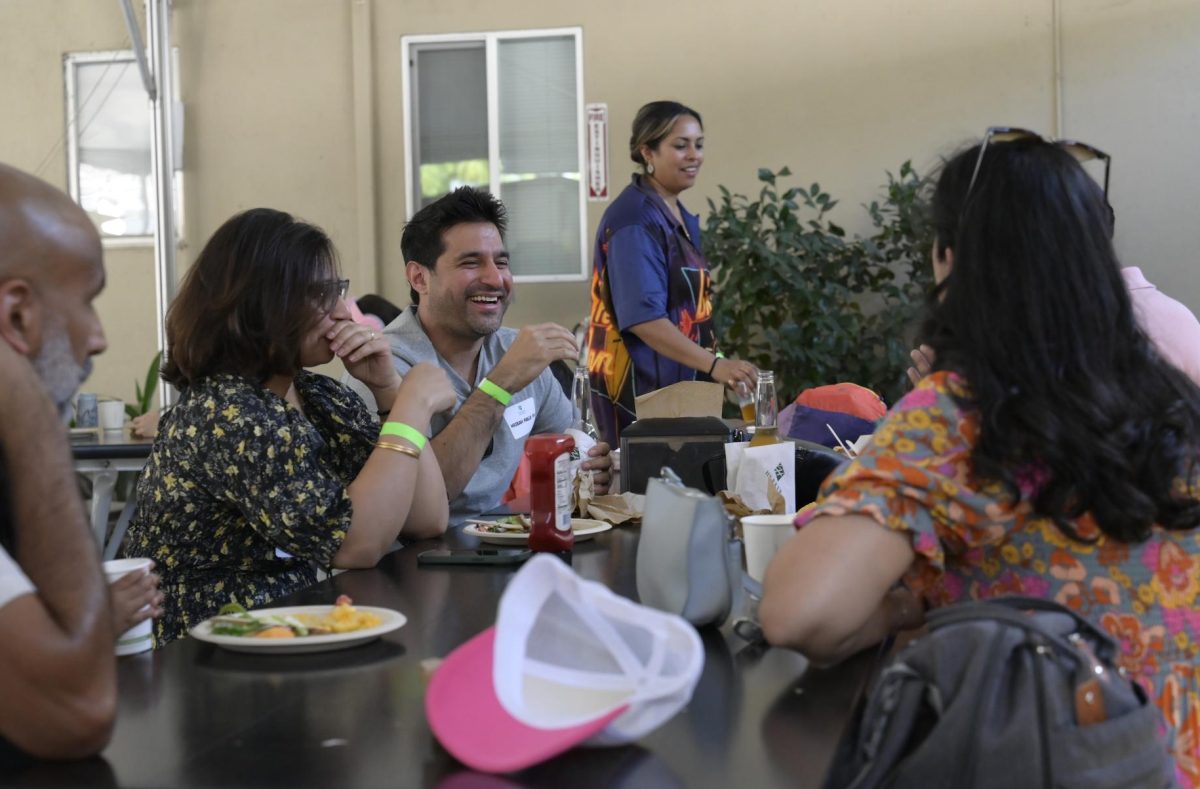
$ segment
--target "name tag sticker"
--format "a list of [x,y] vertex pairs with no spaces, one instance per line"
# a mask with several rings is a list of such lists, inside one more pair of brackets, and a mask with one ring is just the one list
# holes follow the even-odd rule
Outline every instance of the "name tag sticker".
[[532,398],[528,398],[511,405],[505,409],[504,417],[515,439],[521,439],[531,433],[536,415],[536,407]]

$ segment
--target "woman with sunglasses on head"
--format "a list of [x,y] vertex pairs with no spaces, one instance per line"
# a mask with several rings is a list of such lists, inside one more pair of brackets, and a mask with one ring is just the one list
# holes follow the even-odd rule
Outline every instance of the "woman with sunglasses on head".
[[[456,396],[444,371],[431,364],[416,365],[400,382],[386,340],[368,327],[353,322],[344,299],[348,282],[339,279],[335,250],[323,231],[277,210],[253,209],[232,217],[213,235],[188,273],[167,317],[168,348],[162,377],[180,389],[179,403],[163,415],[155,445],[138,485],[137,504],[124,546],[125,555],[153,557],[161,575],[165,611],[156,624],[156,646],[181,636],[231,601],[253,609],[316,582],[314,567],[359,568],[374,566],[399,536],[430,537],[445,531],[449,511],[442,476],[433,452],[424,450],[431,416],[453,406]],[[336,358],[370,389],[382,409],[383,430],[359,397],[342,384],[304,369]]]
[[631,159],[643,169],[605,211],[598,229],[594,254],[591,315],[588,340],[591,386],[596,422],[605,442],[617,447],[621,430],[635,419],[635,397],[681,381],[710,380],[732,387],[753,388],[757,372],[751,363],[719,356],[713,331],[711,277],[701,249],[699,219],[685,210],[679,200],[680,194],[693,186],[704,159],[704,131],[699,113],[675,101],[656,101],[643,106],[635,117],[630,144]]
[[933,371],[891,410],[861,455],[824,484],[819,500],[797,518],[797,533],[777,554],[767,571],[760,614],[767,638],[824,661],[836,661],[922,620],[922,607],[1010,594],[1053,599],[1085,614],[1123,645],[1120,663],[1162,709],[1179,772],[1188,786],[1200,786],[1200,684],[1194,667],[1200,650],[1200,489],[1196,466],[1200,440],[1200,388],[1157,354],[1137,321],[1110,240],[1105,195],[1067,150],[1033,136],[961,152],[944,166],[933,198],[935,295],[922,335],[934,355]]

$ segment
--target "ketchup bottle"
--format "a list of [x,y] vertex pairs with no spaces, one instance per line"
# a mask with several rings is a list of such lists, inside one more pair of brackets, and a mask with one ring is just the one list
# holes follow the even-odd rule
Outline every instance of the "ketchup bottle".
[[573,548],[574,538],[571,523],[573,481],[570,474],[571,463],[570,452],[575,446],[574,438],[563,434],[542,434],[527,438],[524,451],[530,462],[531,488],[531,524],[529,547],[534,552],[551,552],[567,557]]

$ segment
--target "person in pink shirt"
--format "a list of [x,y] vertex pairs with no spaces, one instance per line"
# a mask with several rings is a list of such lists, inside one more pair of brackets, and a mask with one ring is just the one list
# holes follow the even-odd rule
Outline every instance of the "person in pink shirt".
[[1165,359],[1187,374],[1192,380],[1200,384],[1200,320],[1183,304],[1162,292],[1149,282],[1138,267],[1124,267],[1121,272],[1132,300],[1139,324]]

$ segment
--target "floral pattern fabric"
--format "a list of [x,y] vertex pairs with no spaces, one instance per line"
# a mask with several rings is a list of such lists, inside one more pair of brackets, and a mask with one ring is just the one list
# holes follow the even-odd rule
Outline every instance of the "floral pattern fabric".
[[1069,538],[1048,519],[1035,515],[1030,500],[1040,481],[1036,472],[1018,476],[1019,500],[1015,500],[999,483],[975,479],[969,457],[979,435],[978,414],[961,408],[953,397],[967,391],[963,379],[943,371],[927,377],[889,412],[864,453],[825,483],[816,506],[798,517],[798,527],[819,515],[861,514],[910,537],[917,558],[903,582],[933,605],[1013,594],[1053,599],[1098,623],[1120,643],[1120,665],[1147,690],[1163,716],[1180,783],[1187,788],[1200,786],[1200,530],[1170,531],[1155,527],[1150,539],[1140,544],[1123,544],[1104,535],[1088,515],[1073,524],[1084,543]]
[[164,614],[155,624],[156,647],[178,638],[232,600],[252,609],[315,583],[315,565],[328,566],[350,527],[352,505],[346,489],[365,463],[378,433],[377,422],[357,395],[331,378],[301,371],[294,383],[304,414],[261,385],[231,374],[205,378],[182,392],[179,404],[163,414],[158,437],[138,485],[136,510],[129,527],[123,555],[152,557],[156,562],[164,595]]

